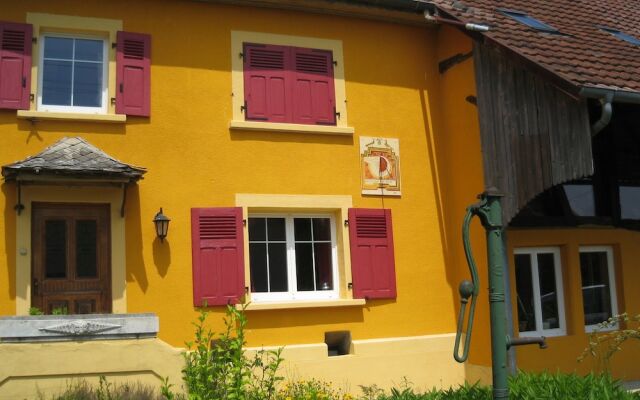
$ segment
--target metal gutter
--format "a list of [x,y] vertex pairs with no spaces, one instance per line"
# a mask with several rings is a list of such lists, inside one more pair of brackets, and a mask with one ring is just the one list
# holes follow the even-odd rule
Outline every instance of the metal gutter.
[[597,99],[599,100],[608,97],[606,96],[611,96],[612,102],[623,103],[640,104],[640,93],[628,91],[612,89],[608,89],[592,87],[582,87],[579,92],[579,95],[584,98]]
[[202,3],[230,5],[237,6],[267,8],[348,17],[374,20],[409,25],[428,27],[424,22],[423,12],[427,5],[408,0],[281,0],[191,0]]

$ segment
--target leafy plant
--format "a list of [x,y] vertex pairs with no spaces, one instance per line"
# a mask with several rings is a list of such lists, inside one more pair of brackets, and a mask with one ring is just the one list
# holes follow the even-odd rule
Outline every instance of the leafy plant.
[[[640,340],[640,314],[630,318],[626,312],[612,317],[605,321],[597,325],[595,330],[588,335],[588,345],[578,358],[578,362],[583,362],[588,356],[594,359],[596,370],[602,372],[606,372],[610,371],[610,362],[612,357],[622,349],[621,345],[631,339]],[[623,327],[626,329],[616,329],[611,331],[603,332],[605,330],[619,327]]]
[[352,396],[350,394],[337,390],[333,389],[329,383],[323,382],[313,379],[309,380],[305,380],[293,381],[283,384],[278,391],[276,399],[281,400],[351,400]]
[[246,355],[244,349],[246,342],[244,334],[247,322],[244,308],[239,310],[228,304],[224,320],[225,330],[216,336],[213,331],[205,326],[208,315],[207,309],[202,309],[195,325],[195,341],[186,343],[188,351],[184,353],[185,366],[182,372],[189,399],[198,400],[218,399],[223,400],[267,400],[275,398],[276,384],[283,379],[277,373],[282,360],[281,355],[282,349],[272,351],[260,350],[252,358]]
[[68,315],[68,311],[67,307],[57,307],[52,309],[52,315]]
[[139,400],[181,400],[185,398],[179,396],[169,397],[163,394],[158,394],[157,390],[150,386],[139,383],[132,383],[114,384],[107,381],[106,377],[101,376],[97,387],[90,384],[85,380],[74,380],[68,383],[66,389],[62,393],[50,396],[46,396],[41,392],[38,393],[38,400]]
[[29,310],[29,315],[37,316],[38,315],[44,315],[44,313],[37,307],[30,307]]

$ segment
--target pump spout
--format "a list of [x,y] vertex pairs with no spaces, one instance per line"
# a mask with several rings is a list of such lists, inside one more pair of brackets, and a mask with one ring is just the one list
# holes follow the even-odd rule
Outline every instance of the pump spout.
[[520,338],[508,338],[507,343],[507,347],[526,345],[538,344],[540,349],[544,349],[548,348],[545,337],[522,337]]

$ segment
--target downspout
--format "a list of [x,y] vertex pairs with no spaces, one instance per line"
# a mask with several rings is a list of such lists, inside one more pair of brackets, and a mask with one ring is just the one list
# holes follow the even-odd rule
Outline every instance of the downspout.
[[592,136],[596,136],[600,132],[610,123],[612,115],[613,108],[612,103],[614,96],[613,92],[609,92],[603,97],[600,100],[602,110],[601,114],[600,119],[593,124],[591,130]]
[[607,126],[611,120],[613,108],[612,102],[621,103],[640,104],[640,93],[628,91],[605,89],[590,87],[584,87],[578,92],[581,97],[599,100],[602,105],[602,114],[599,120],[592,125],[592,135],[594,136]]

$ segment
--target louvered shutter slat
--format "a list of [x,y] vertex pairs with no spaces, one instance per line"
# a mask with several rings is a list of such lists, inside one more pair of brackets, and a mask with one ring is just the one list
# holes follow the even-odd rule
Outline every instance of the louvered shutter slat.
[[8,23],[0,22],[0,108],[5,109],[29,109],[29,102],[31,82],[32,26],[28,24]]
[[332,52],[328,51],[302,48],[293,48],[294,75],[293,82],[294,87],[293,118],[293,123],[336,125],[335,104],[335,95]]
[[395,268],[391,211],[376,209],[349,209],[349,220],[350,242],[353,291],[354,298],[383,299],[391,299],[396,298],[396,287]]
[[244,69],[245,119],[250,120],[277,122],[291,122],[292,116],[291,110],[290,77],[291,73],[290,62],[290,48],[283,46],[252,44],[244,43]]
[[134,116],[150,116],[150,63],[151,41],[150,35],[119,31],[117,35],[116,56],[116,113]]
[[225,305],[231,303],[237,303],[244,293],[244,264],[242,218],[242,208],[192,208],[192,239],[193,287],[194,305],[199,306],[206,305]]

